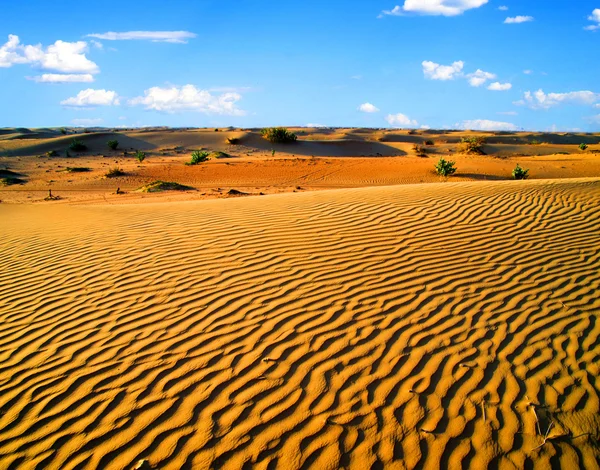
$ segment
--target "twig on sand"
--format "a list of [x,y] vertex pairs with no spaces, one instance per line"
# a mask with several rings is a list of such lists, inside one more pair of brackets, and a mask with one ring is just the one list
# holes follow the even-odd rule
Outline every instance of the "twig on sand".
[[531,408],[535,417],[536,423],[537,434],[542,435],[539,422],[539,419],[535,409],[535,404],[532,403],[526,395],[528,402],[527,406],[531,407]]
[[548,428],[543,438],[543,443],[531,450],[533,451],[538,449],[544,446],[547,442],[549,434],[554,424],[554,422],[552,421],[550,421]]
[[486,416],[485,405],[485,401],[484,399],[481,403],[481,405],[483,416],[483,420],[485,424],[486,421]]

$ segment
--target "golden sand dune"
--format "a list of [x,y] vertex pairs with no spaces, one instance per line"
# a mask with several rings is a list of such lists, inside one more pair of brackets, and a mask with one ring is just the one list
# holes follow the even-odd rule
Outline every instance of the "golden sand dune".
[[0,468],[129,469],[140,459],[148,459],[153,468],[295,469],[440,468],[597,468],[600,455],[600,321],[600,180],[582,179],[567,181],[456,183],[340,190],[239,199],[126,206],[0,206],[0,274]]

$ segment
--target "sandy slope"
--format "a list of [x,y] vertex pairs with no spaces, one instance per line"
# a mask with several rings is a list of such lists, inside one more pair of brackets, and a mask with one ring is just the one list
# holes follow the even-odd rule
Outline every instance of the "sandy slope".
[[[128,206],[0,205],[0,274],[0,468],[128,468],[138,459],[146,457],[155,468],[365,469],[370,468],[551,468],[598,468],[600,428],[599,378],[600,342],[600,180],[581,180],[437,184],[341,190],[237,199]],[[541,448],[542,436],[551,424],[548,441]]]

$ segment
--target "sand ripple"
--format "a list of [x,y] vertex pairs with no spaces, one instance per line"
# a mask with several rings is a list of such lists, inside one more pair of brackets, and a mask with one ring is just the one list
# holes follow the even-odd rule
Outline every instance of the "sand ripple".
[[[513,182],[442,184],[348,190],[228,200],[130,206],[25,206],[1,207],[0,274],[0,468],[121,469],[145,457],[155,468],[297,469],[372,468],[598,468],[600,428],[599,376],[600,346],[600,184],[590,179],[571,182]],[[545,445],[542,436],[552,423]]]

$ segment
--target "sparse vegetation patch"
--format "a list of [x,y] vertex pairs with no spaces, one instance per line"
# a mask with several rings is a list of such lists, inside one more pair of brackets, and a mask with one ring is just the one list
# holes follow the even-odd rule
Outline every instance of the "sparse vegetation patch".
[[185,164],[190,165],[196,165],[200,163],[206,162],[209,158],[209,152],[205,151],[201,151],[197,150],[198,151],[194,151],[191,155],[191,161]]
[[460,144],[459,148],[461,152],[469,154],[485,155],[485,152],[483,150],[483,146],[485,143],[485,137],[475,136],[473,137],[463,137]]
[[110,178],[118,177],[123,176],[126,174],[123,170],[118,167],[116,167],[109,169],[109,170],[105,175],[105,177]]
[[74,173],[87,172],[91,171],[91,169],[87,167],[66,167],[65,171],[70,173]]
[[87,150],[87,146],[84,143],[77,139],[75,139],[69,144],[69,149],[76,152],[82,152],[86,150]]
[[138,150],[135,154],[135,158],[139,161],[138,162],[142,163],[146,157],[146,153]]
[[168,191],[181,191],[194,190],[194,188],[174,182],[155,181],[150,183],[139,188],[138,191],[149,193],[155,192]]
[[446,160],[441,156],[439,160],[435,166],[435,170],[438,175],[446,177],[451,175],[456,172],[455,162]]
[[6,176],[4,177],[0,177],[0,184],[6,186],[20,184],[24,184],[26,181],[22,179],[12,176]]
[[266,128],[261,131],[261,135],[271,143],[292,143],[297,141],[297,137],[294,133],[290,132],[285,128],[277,127],[279,128]]
[[588,145],[584,143],[582,143],[579,145],[579,149],[583,151],[585,151],[588,147]]
[[107,146],[112,150],[116,150],[117,149],[119,144],[118,140],[110,140],[107,142]]
[[523,180],[528,178],[528,174],[530,170],[521,168],[519,164],[517,164],[515,169],[513,170],[512,175],[515,180]]

